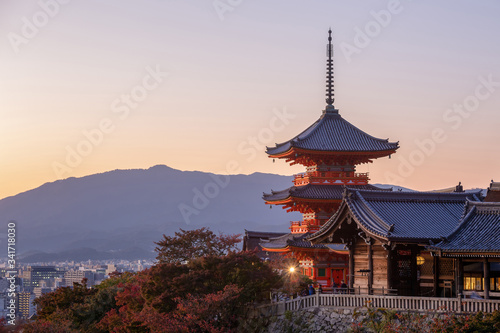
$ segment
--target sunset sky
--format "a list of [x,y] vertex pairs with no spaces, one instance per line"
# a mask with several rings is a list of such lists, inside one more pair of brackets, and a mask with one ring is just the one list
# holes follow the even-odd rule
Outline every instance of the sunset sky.
[[471,1],[392,0],[384,1],[208,0],[106,0],[0,0],[0,198],[10,196],[58,179],[77,177],[118,169],[147,168],[162,163],[176,169],[226,173],[268,172],[287,175],[303,171],[301,166],[290,167],[283,161],[274,162],[265,155],[265,147],[290,139],[315,121],[325,107],[326,46],[329,26],[334,32],[335,106],[343,117],[362,130],[376,137],[399,141],[401,148],[394,155],[357,168],[359,172],[370,172],[371,183],[391,183],[419,190],[446,188],[461,182],[466,188],[487,187],[491,179],[500,181],[500,1]]

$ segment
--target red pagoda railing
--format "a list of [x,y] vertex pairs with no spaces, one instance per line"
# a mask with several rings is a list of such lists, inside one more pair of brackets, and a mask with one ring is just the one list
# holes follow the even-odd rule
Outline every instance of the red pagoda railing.
[[308,219],[310,220],[300,221],[291,221],[290,224],[290,230],[294,233],[301,233],[314,231],[318,231],[320,227],[320,220],[318,219]]
[[329,171],[315,171],[313,172],[309,172],[297,174],[294,177],[294,182],[295,186],[299,186],[309,184],[329,184],[362,185],[366,185],[369,180],[368,173],[341,172]]

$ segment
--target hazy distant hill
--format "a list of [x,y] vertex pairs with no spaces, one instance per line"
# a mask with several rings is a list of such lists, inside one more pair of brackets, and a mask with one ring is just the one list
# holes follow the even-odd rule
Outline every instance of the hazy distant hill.
[[[89,257],[105,257],[110,253],[120,253],[120,258],[126,253],[151,252],[154,248],[153,242],[159,240],[163,234],[172,234],[180,228],[190,229],[208,225],[212,230],[228,233],[241,233],[244,229],[255,230],[288,231],[289,221],[300,219],[300,214],[287,214],[283,209],[270,209],[261,199],[263,191],[283,189],[291,185],[291,177],[259,173],[229,176],[229,183],[226,176],[217,176],[209,173],[181,171],[161,165],[147,169],[119,170],[78,178],[70,178],[46,184],[32,190],[0,200],[0,213],[4,226],[0,231],[0,243],[6,244],[6,225],[9,220],[17,220],[17,253],[30,251],[61,252],[60,256],[64,257],[73,252],[87,252]],[[32,254],[39,258],[48,258],[45,254]],[[183,218],[180,207],[184,210],[189,219]],[[0,256],[4,258],[6,250]]]
[[376,183],[378,184],[373,184],[373,185],[383,189],[392,189],[392,191],[406,191],[412,192],[416,191],[414,190],[400,186],[388,184],[382,184]]
[[[284,189],[292,185],[292,177],[260,173],[226,176],[194,171],[180,171],[160,164],[149,169],[119,170],[78,178],[70,178],[46,184],[32,190],[0,200],[0,215],[4,224],[0,229],[0,244],[6,245],[7,221],[17,220],[17,251],[20,261],[78,260],[115,258],[124,259],[154,258],[154,241],[160,240],[163,234],[172,234],[180,228],[191,229],[207,226],[216,232],[233,233],[242,233],[244,229],[268,231],[288,231],[289,221],[302,219],[299,213],[287,213],[278,207],[270,208],[261,198],[264,191]],[[384,188],[412,190],[385,184],[376,184]],[[0,258],[6,257],[6,251],[2,251]]]

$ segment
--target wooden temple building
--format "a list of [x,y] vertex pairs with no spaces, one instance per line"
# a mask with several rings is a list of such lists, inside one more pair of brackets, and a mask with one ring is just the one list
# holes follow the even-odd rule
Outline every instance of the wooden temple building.
[[250,231],[245,229],[245,232],[243,238],[243,247],[242,245],[244,251],[255,251],[256,254],[261,260],[266,261],[271,259],[272,255],[263,250],[260,244],[263,241],[267,241],[271,238],[275,238],[288,234],[284,232],[276,232],[254,231]]
[[374,159],[390,156],[399,148],[398,143],[383,139],[376,138],[362,131],[343,118],[334,106],[333,71],[333,51],[331,31],[328,32],[327,56],[326,107],[319,119],[301,133],[287,141],[268,148],[266,152],[271,159],[283,159],[292,165],[301,164],[306,168],[306,172],[295,175],[292,186],[284,190],[276,191],[263,195],[266,204],[281,206],[289,212],[297,211],[303,214],[303,220],[291,222],[290,233],[277,237],[264,240],[259,244],[264,251],[289,255],[299,260],[303,273],[328,288],[332,285],[332,281],[338,284],[349,279],[347,268],[347,250],[343,244],[330,244],[334,243],[342,243],[340,239],[325,245],[322,241],[312,245],[306,238],[319,230],[337,210],[341,204],[345,188],[364,190],[381,190],[374,186],[370,185],[367,173],[356,173],[356,166],[365,163],[371,163]]
[[349,292],[366,294],[390,294],[406,296],[438,296],[477,295],[485,298],[500,297],[500,202],[481,202],[481,190],[449,193],[429,192],[389,192],[346,188],[340,207],[332,218],[322,226],[320,230],[306,238],[314,244],[345,243],[349,251]]

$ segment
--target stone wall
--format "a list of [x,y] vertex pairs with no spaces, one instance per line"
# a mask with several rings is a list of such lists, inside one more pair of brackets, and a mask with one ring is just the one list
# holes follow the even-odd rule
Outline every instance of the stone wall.
[[355,309],[327,307],[315,307],[294,311],[280,311],[283,307],[276,303],[276,307],[268,307],[267,312],[255,308],[248,313],[250,319],[246,319],[245,322],[240,325],[239,332],[285,333],[292,332],[308,333],[319,332],[341,332],[358,331],[362,327],[363,331],[370,332],[375,332],[373,324],[377,326],[382,322],[389,320],[393,328],[398,328],[398,331],[405,332],[412,328],[412,332],[416,330],[429,331],[424,328],[429,328],[436,319],[444,320],[444,324],[453,316],[465,316],[465,313],[459,314],[452,312],[429,312],[407,311],[399,311],[371,308],[359,308]]
[[262,316],[249,321],[242,330],[246,332],[261,332],[265,333],[294,332],[346,332],[353,324],[362,320],[364,316],[360,316],[356,319],[353,318],[353,310],[349,309],[340,309],[321,307],[319,308],[312,308],[296,311],[286,311],[284,314],[271,316]]

